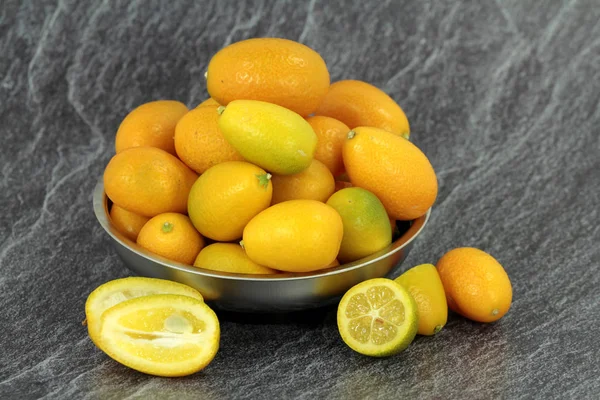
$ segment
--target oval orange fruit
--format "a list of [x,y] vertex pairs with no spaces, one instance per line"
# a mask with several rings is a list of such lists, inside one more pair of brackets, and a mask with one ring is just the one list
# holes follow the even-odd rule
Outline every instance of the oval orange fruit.
[[188,108],[181,102],[172,100],[159,100],[146,103],[139,106],[129,113],[123,120],[118,129],[115,140],[115,146],[116,154],[128,148],[146,146],[156,147],[175,155],[175,147],[173,139],[175,127],[180,118],[188,112]]
[[229,144],[221,132],[218,125],[219,114],[217,111],[218,106],[211,106],[209,105],[195,108],[182,117],[175,128],[175,146],[178,157],[189,167],[198,173],[201,174],[214,165],[227,161],[244,161],[242,155]]
[[449,308],[455,312],[472,320],[482,322],[493,322],[504,316],[509,310],[512,300],[512,287],[509,277],[500,263],[488,253],[472,247],[464,247],[451,250],[442,256],[436,266],[443,285]]
[[111,221],[117,230],[131,240],[135,242],[142,227],[148,222],[149,218],[129,211],[122,208],[115,204],[113,204],[110,211],[110,215]]
[[330,78],[326,64],[320,55],[312,49],[298,42],[280,38],[253,38],[230,44],[216,53],[209,62],[207,73],[207,91],[219,104],[227,106],[232,100],[258,100],[276,104],[289,109],[303,116],[311,114],[317,107],[329,88]]
[[412,220],[425,214],[435,201],[438,189],[437,179],[434,170],[424,153],[416,146],[406,139],[384,130],[371,127],[357,127],[350,132],[343,146],[343,154],[346,171],[353,185],[369,190],[377,196],[384,205],[390,217],[397,220]]
[[332,207],[338,212],[342,219],[344,231],[341,245],[337,258],[343,263],[348,263],[365,257],[383,249],[391,243],[392,237],[392,231],[387,213],[380,200],[372,193],[362,188],[354,187],[340,190],[331,196],[326,203]]
[[143,216],[150,217],[167,212],[186,213],[188,195],[191,188],[198,176],[179,159],[163,150],[152,147],[135,147],[123,151],[112,157],[105,169],[103,178],[105,191],[108,197],[117,205],[127,210]]
[[340,215],[331,207],[321,202],[313,200],[290,200],[270,207],[258,214],[248,223],[243,232],[243,245],[249,258],[258,264],[283,271],[294,272],[306,272],[329,268],[335,260],[339,250],[343,234],[343,224]]
[[263,266],[257,264],[250,259],[243,248],[238,243],[213,243],[200,251],[194,263],[194,266],[206,269],[231,273],[248,274],[275,274],[279,272],[276,270]]
[[300,173],[289,175],[280,175],[274,174],[271,179],[273,186],[273,194],[271,204],[276,204],[284,201],[298,199],[310,199],[325,202],[333,193],[335,189],[335,181],[330,171],[324,164],[317,160],[313,159],[309,167]]
[[344,172],[344,167],[342,155],[342,147],[345,139],[350,129],[347,125],[333,118],[322,116],[314,116],[306,119],[313,129],[318,139],[314,155],[314,158],[320,161],[328,167],[334,177],[338,176]]
[[200,176],[193,186],[189,194],[188,211],[191,221],[198,231],[205,236],[218,241],[231,241],[241,238],[245,226],[254,216],[268,207],[271,203],[273,187],[271,180],[271,175],[259,167],[248,162],[230,161],[215,165]]
[[368,126],[380,128],[408,138],[410,131],[409,122],[403,110],[390,96],[378,88],[366,82],[355,80],[343,80],[332,84],[315,113],[317,115],[329,116],[344,123],[353,129],[359,126]]
[[448,306],[443,285],[438,272],[435,266],[431,264],[422,264],[411,268],[399,276],[395,280],[408,290],[417,304],[419,318],[418,323],[418,334],[430,336],[436,334],[441,331],[447,322]]
[[301,172],[309,166],[313,158],[317,143],[317,137],[309,123],[298,114],[288,109],[275,104],[254,100],[234,100],[226,107],[222,106],[218,109],[221,114],[218,125],[226,140],[248,161],[272,173],[282,174],[293,174]]
[[204,239],[195,229],[187,216],[179,213],[163,213],[152,218],[144,225],[139,234],[137,240],[138,245],[154,253],[174,261],[190,265],[192,265],[197,255],[204,246]]

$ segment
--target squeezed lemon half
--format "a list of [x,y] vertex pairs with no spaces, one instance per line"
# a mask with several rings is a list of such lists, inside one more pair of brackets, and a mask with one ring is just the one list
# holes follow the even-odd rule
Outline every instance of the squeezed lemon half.
[[351,348],[358,353],[369,356],[378,357],[390,356],[398,353],[405,349],[415,338],[418,326],[418,318],[417,305],[408,291],[399,284],[390,279],[382,278],[373,278],[360,283],[348,290],[342,298],[338,306],[337,317],[338,328],[343,341]]
[[102,314],[100,331],[96,339],[104,352],[119,363],[141,372],[153,375],[169,377],[190,375],[206,367],[214,358],[219,348],[220,336],[220,326],[216,314],[201,300],[187,296],[171,294],[157,294],[134,298],[120,303],[108,309]]

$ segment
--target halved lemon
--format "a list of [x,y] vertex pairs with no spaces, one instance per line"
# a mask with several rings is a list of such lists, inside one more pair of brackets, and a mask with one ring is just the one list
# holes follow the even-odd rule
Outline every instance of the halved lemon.
[[93,342],[98,346],[97,338],[100,331],[100,325],[102,314],[108,309],[124,301],[138,297],[156,294],[176,294],[189,296],[202,301],[203,297],[198,291],[186,285],[168,280],[154,278],[138,277],[127,277],[113,280],[101,285],[89,294],[85,306],[86,321],[89,335]]
[[337,317],[338,328],[343,341],[351,348],[357,352],[368,356],[381,357],[394,355],[405,349],[415,338],[418,326],[418,317],[417,306],[410,293],[399,284],[387,278],[374,278],[362,282],[354,286],[345,293],[338,306]]
[[161,294],[134,298],[123,302],[110,308],[103,313],[100,332],[98,337],[101,349],[112,358],[123,365],[147,374],[169,377],[189,375],[202,369],[212,361],[219,349],[220,335],[220,326],[216,315],[210,307],[200,300],[187,296],[168,294]]

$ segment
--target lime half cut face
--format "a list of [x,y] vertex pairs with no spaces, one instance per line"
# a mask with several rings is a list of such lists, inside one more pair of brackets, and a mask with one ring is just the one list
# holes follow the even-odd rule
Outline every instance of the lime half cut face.
[[414,340],[418,326],[418,316],[416,303],[408,291],[394,281],[384,278],[375,278],[360,283],[348,290],[339,303],[337,317],[338,329],[343,340],[349,347],[361,354],[377,357],[389,356],[401,352]]

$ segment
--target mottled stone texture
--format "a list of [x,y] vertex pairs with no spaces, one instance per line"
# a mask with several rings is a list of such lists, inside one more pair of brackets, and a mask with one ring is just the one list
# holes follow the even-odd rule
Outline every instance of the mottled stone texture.
[[[3,0],[0,4],[0,270],[0,399],[146,398],[468,398],[591,398],[600,396],[600,343],[598,339],[600,264],[600,4],[597,0],[547,1],[280,1],[74,1]],[[454,246],[475,246],[492,253],[506,268],[515,288],[512,310],[499,323],[483,325],[451,315],[447,326],[436,338],[419,337],[403,354],[387,359],[369,359],[352,352],[338,337],[334,308],[308,315],[276,319],[221,314],[221,348],[215,360],[202,372],[180,380],[149,377],[118,365],[93,346],[81,324],[88,292],[108,280],[129,275],[92,214],[91,193],[113,151],[114,135],[121,119],[135,106],[154,99],[179,99],[191,107],[207,98],[203,74],[211,55],[228,43],[254,36],[278,36],[298,40],[321,52],[335,80],[350,78],[366,80],[384,89],[403,106],[411,123],[414,141],[429,157],[438,174],[440,191],[431,219],[404,266],[434,261]]]

